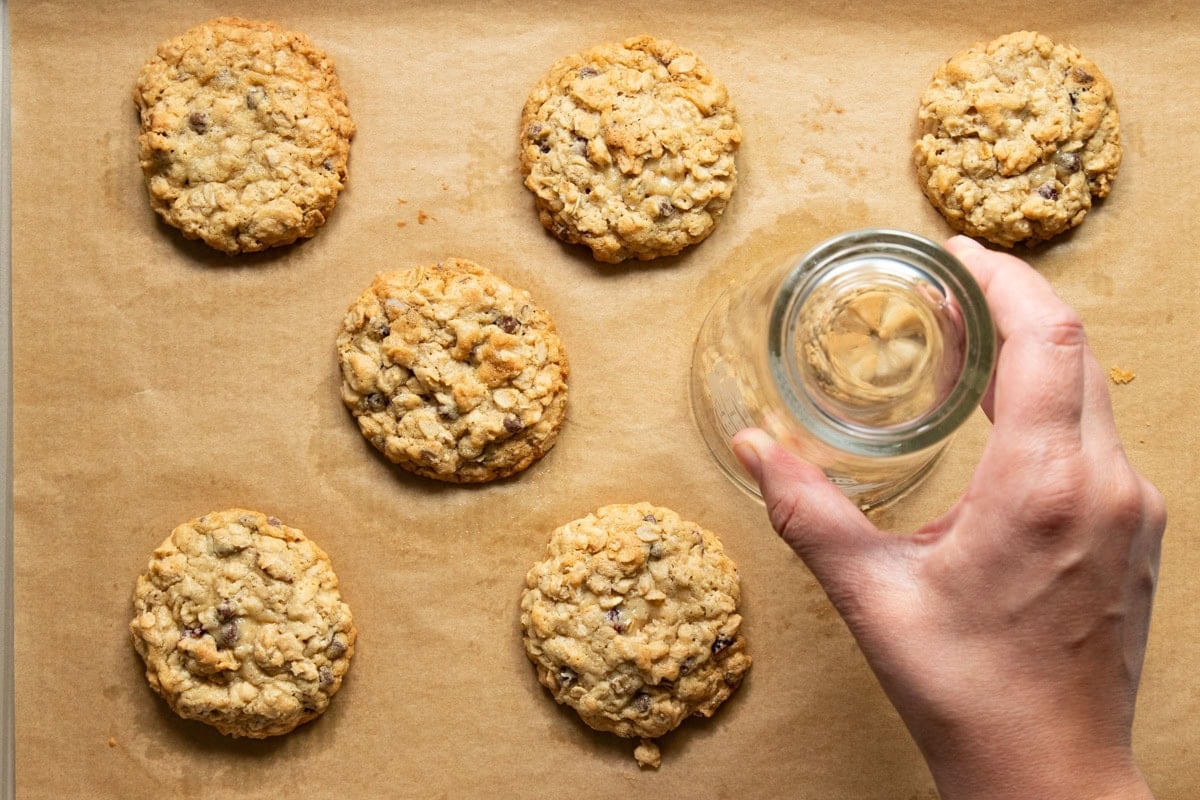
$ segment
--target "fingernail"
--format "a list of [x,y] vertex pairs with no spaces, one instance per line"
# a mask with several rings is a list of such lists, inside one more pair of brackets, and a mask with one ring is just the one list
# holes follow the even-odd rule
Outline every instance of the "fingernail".
[[763,456],[773,440],[764,432],[757,429],[748,429],[740,432],[735,436],[732,442],[732,448],[735,455],[746,470],[753,477],[756,482],[761,482]]

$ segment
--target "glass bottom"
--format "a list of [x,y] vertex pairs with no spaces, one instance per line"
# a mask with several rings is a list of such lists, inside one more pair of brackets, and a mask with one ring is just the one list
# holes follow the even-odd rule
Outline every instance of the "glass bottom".
[[[742,466],[732,449],[731,440],[740,431],[749,427],[761,427],[750,415],[740,399],[743,395],[737,377],[720,358],[702,370],[699,364],[693,364],[690,382],[690,398],[693,418],[707,446],[725,475],[740,489],[760,502],[764,502],[758,484]],[[824,469],[827,476],[843,493],[863,511],[883,508],[899,500],[918,486],[931,472],[944,451],[946,441],[918,468],[892,480],[867,482],[850,477],[837,470]]]

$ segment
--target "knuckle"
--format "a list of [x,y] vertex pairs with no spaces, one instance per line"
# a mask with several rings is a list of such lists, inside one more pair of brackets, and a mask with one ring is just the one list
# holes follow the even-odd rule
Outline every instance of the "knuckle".
[[1132,532],[1140,528],[1146,515],[1147,508],[1144,491],[1140,481],[1132,472],[1126,471],[1116,477],[1106,489],[1104,501],[1108,515],[1120,529]]
[[1163,497],[1159,491],[1130,467],[1127,466],[1104,487],[1103,506],[1107,519],[1115,529],[1129,536],[1148,534],[1155,537],[1161,536],[1166,524],[1166,506]]
[[1085,344],[1086,338],[1082,320],[1075,310],[1063,304],[1044,316],[1039,327],[1042,338],[1049,344],[1062,347],[1079,347]]
[[1013,513],[1024,529],[1036,536],[1051,537],[1092,522],[1121,537],[1150,536],[1160,538],[1166,526],[1167,508],[1163,495],[1127,463],[1115,467],[1097,463],[1077,449],[1052,447],[1043,442],[1043,447],[1025,463],[1037,465],[1020,484],[1014,485]]
[[1042,461],[1039,477],[1020,507],[1020,512],[1030,529],[1046,533],[1055,533],[1069,527],[1077,521],[1081,509],[1086,507],[1089,481],[1086,467],[1081,458],[1070,456]]
[[1111,479],[1107,488],[1106,493],[1111,504],[1118,509],[1127,510],[1134,509],[1139,510],[1144,506],[1147,495],[1143,482],[1137,474],[1125,462],[1122,454],[1122,468],[1118,469]]
[[801,519],[802,510],[799,497],[794,493],[785,492],[766,499],[768,515],[773,528],[782,537],[795,549],[799,551],[803,541]]

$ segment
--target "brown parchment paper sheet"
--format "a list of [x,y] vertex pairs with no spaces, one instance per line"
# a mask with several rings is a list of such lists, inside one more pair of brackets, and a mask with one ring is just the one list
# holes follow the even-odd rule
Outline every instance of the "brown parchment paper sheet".
[[[20,797],[678,797],[931,798],[934,790],[921,758],[814,579],[768,528],[763,510],[724,479],[693,426],[686,390],[691,341],[709,304],[753,259],[800,249],[847,228],[887,224],[941,239],[950,231],[919,193],[909,158],[918,95],[939,62],[974,41],[1029,27],[1081,47],[1116,86],[1126,156],[1112,195],[1076,232],[1028,256],[1082,314],[1100,362],[1136,372],[1133,383],[1111,387],[1119,425],[1132,461],[1165,492],[1171,514],[1135,732],[1137,756],[1160,798],[1200,797],[1200,604],[1196,432],[1198,100],[1200,7],[1193,3],[742,2],[712,6],[665,0],[653,3],[77,3],[9,2],[12,29],[14,453],[17,791]],[[745,629],[756,664],[743,688],[711,721],[692,720],[664,740],[661,771],[638,771],[630,742],[591,732],[540,688],[521,648],[516,609],[524,575],[554,527],[610,502],[659,502],[720,533],[743,576]],[[357,125],[347,190],[316,239],[274,253],[230,259],[159,224],[148,207],[135,155],[134,75],[159,42],[215,15],[271,18],[307,33],[334,58]],[[412,478],[386,463],[361,437],[339,399],[334,340],[343,311],[378,270],[432,262],[453,255],[475,259],[529,290],[555,317],[572,363],[569,419],[557,448],[520,478],[481,487],[455,487]],[[528,91],[554,60],[583,47],[649,31],[692,47],[730,88],[744,131],[738,190],[716,233],[698,248],[657,265],[603,266],[544,234],[517,170],[517,119]],[[174,716],[148,688],[126,632],[134,577],[176,523],[236,504],[267,511],[304,530],[331,554],[361,634],[348,681],[325,717],[282,739],[240,742]],[[879,521],[907,530],[945,509],[965,484],[988,432],[977,415],[926,485]]]

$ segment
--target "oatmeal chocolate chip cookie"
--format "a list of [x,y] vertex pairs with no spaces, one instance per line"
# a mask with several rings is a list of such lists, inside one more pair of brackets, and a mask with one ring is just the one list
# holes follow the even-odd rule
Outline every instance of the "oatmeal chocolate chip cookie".
[[522,170],[527,188],[534,193],[542,224],[563,241],[588,245],[598,261],[614,263],[630,258],[647,259],[675,254],[710,235],[727,204],[737,183],[734,156],[742,136],[725,89],[691,51],[645,35],[619,44],[604,44],[558,61],[532,92],[524,108],[520,138]]
[[145,573],[137,579],[133,600],[135,613],[130,627],[134,646],[145,661],[148,684],[182,717],[206,722],[227,735],[260,738],[283,734],[323,713],[340,687],[354,651],[356,635],[349,607],[342,601],[329,557],[300,531],[282,524],[278,519],[240,508],[208,514],[177,527],[154,552]]
[[527,468],[554,445],[566,413],[568,362],[551,317],[524,292],[470,261],[451,259],[432,266],[382,273],[348,310],[337,343],[343,378],[342,397],[365,437],[391,461],[418,475],[450,482],[481,482],[506,477]]
[[689,715],[711,716],[739,685],[752,663],[739,630],[742,620],[737,611],[740,592],[737,570],[714,534],[680,518],[675,512],[646,503],[610,506],[556,529],[551,536],[546,559],[529,570],[520,606],[526,653],[536,667],[540,682],[551,691],[558,702],[571,705],[591,728],[643,740],[634,754],[640,764],[658,767],[660,753],[652,740],[674,729]]
[[1004,35],[987,44],[977,44],[942,64],[922,96],[918,115],[922,134],[913,152],[922,191],[956,230],[1005,246],[1050,238],[1081,223],[1094,200],[1107,196],[1121,160],[1118,112],[1111,87],[1094,64],[1073,47],[1056,44],[1044,35],[1027,31]]
[[181,230],[185,238],[198,239],[229,254],[262,250],[314,235],[330,214],[346,180],[349,144],[355,130],[331,60],[302,33],[284,31],[273,23],[219,17],[161,45],[141,71],[134,94],[141,121],[140,158],[152,207],[167,223]]

